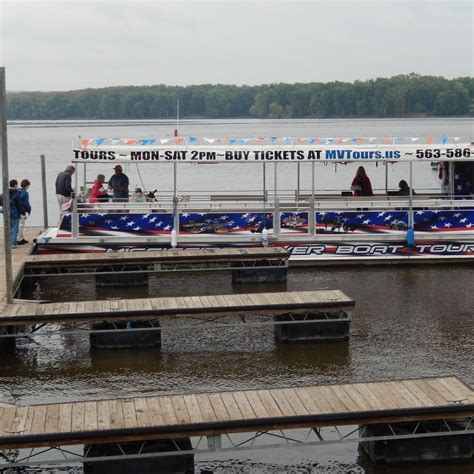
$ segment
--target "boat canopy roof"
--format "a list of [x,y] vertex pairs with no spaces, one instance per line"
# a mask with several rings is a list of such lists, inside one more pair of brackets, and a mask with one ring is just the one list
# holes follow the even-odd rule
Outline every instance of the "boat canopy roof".
[[81,138],[78,146],[73,146],[73,162],[94,163],[112,162],[137,163],[270,163],[285,162],[290,163],[313,162],[353,162],[364,164],[371,162],[474,161],[474,146],[468,139],[442,137],[441,143],[433,143],[433,139],[427,139],[428,143],[419,143],[424,139],[412,138],[393,138],[389,139],[361,138],[333,139],[289,138],[219,139],[200,139],[193,137],[177,137],[166,139],[142,138],[130,139],[108,138]]

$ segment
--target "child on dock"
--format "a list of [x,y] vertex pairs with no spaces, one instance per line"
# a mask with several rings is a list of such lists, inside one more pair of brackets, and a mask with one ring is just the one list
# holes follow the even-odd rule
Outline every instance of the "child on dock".
[[29,196],[28,189],[32,183],[27,179],[23,179],[21,182],[21,187],[19,191],[20,198],[26,213],[25,215],[21,215],[20,219],[19,228],[17,239],[17,245],[23,245],[29,242],[24,238],[24,229],[26,224],[26,220],[31,214],[31,206],[29,200]]

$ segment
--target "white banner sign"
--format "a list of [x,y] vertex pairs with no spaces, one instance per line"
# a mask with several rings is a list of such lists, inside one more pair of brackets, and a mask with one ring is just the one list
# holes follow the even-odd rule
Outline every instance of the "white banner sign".
[[366,146],[362,145],[350,146],[344,145],[338,146],[330,145],[313,146],[309,145],[289,146],[256,145],[252,146],[164,146],[135,147],[131,146],[103,147],[91,147],[73,150],[73,162],[91,162],[96,161],[149,163],[160,162],[205,162],[209,163],[218,162],[237,163],[280,162],[371,162],[388,161],[392,162],[409,161],[445,161],[449,160],[466,161],[474,160],[474,147],[469,144],[458,144],[454,145],[430,145]]

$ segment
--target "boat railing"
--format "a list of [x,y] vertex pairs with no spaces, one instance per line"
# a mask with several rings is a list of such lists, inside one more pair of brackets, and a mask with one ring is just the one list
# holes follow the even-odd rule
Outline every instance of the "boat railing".
[[[224,192],[216,194],[210,194],[206,192],[180,193],[175,196],[171,193],[163,193],[155,199],[137,202],[131,200],[90,203],[89,199],[78,197],[77,202],[77,213],[103,213],[112,212],[145,213],[165,211],[175,208],[179,210],[199,212],[203,210],[209,211],[236,210],[260,210],[270,212],[276,208],[298,211],[308,209],[338,210],[363,208],[378,209],[389,209],[408,208],[410,204],[410,196],[390,195],[377,194],[373,196],[343,196],[336,194],[313,194],[301,193],[297,196],[293,190],[279,192],[276,197],[272,191],[268,191],[264,194]],[[412,196],[411,201],[416,208],[439,209],[473,207],[472,196],[458,196],[454,199],[437,194],[421,193]]]

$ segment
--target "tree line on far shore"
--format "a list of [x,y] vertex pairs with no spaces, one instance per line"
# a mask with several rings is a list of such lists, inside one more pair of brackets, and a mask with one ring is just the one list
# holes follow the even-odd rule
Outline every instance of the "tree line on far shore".
[[464,116],[474,113],[474,79],[469,77],[450,79],[432,76],[424,76],[413,74],[364,81],[319,83],[273,84],[255,86],[215,85],[168,86],[164,85],[144,86],[126,86],[58,92],[19,92],[7,94],[7,116],[9,120],[111,119],[174,119],[177,114],[177,104],[178,98],[180,118],[336,118],[446,116]]

